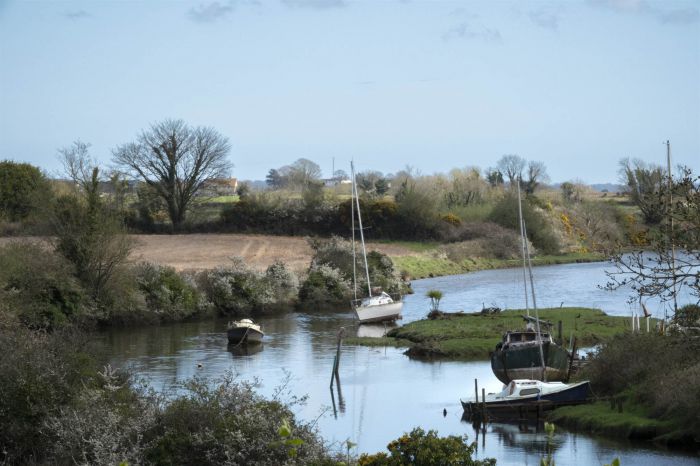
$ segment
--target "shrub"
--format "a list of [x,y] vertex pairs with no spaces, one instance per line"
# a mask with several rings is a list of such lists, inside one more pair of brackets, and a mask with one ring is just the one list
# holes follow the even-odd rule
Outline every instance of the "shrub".
[[[527,231],[528,237],[539,251],[545,254],[555,254],[559,252],[560,246],[559,241],[554,232],[545,215],[531,205],[529,196],[522,204],[522,212]],[[518,206],[518,198],[512,193],[507,193],[494,207],[490,216],[490,220],[502,226],[520,232]]]
[[201,272],[197,277],[198,282],[208,299],[222,315],[245,315],[266,310],[267,306],[274,303],[274,292],[269,282],[264,275],[247,267],[241,258],[233,258],[231,266],[218,268],[214,270]]
[[179,275],[173,268],[147,263],[141,263],[135,267],[135,277],[138,288],[145,298],[148,310],[157,314],[159,320],[164,321],[175,320],[181,320],[192,316],[200,310],[200,297],[198,291],[192,282],[186,277]]
[[86,316],[87,304],[82,287],[74,277],[74,269],[70,263],[44,246],[28,242],[9,243],[0,249],[0,300],[6,304],[8,310],[30,328],[51,330]]
[[662,418],[675,418],[681,422],[681,427],[689,430],[696,436],[700,435],[700,420],[696,417],[700,409],[700,391],[691,389],[700,385],[700,340],[681,336],[668,336],[653,334],[627,334],[619,336],[603,345],[593,357],[584,372],[584,376],[590,379],[594,389],[600,395],[614,395],[625,394],[637,402],[649,406],[655,415]]
[[351,295],[351,287],[350,283],[339,270],[328,265],[322,264],[313,264],[309,271],[307,276],[299,290],[299,307],[317,310],[330,307],[333,308],[341,306],[347,307],[348,301]]
[[453,436],[439,437],[434,429],[427,432],[420,428],[414,428],[412,431],[391,442],[386,446],[390,454],[380,453],[369,455],[363,453],[358,460],[358,466],[427,466],[448,465],[481,466],[496,465],[495,459],[475,460],[472,457],[476,449],[476,444],[467,444],[467,437]]
[[0,360],[0,427],[0,461],[4,464],[28,464],[43,463],[42,459],[51,451],[55,437],[51,431],[44,428],[46,422],[63,407],[73,402],[82,388],[92,386],[92,380],[97,368],[84,336],[71,330],[63,330],[50,333],[30,331],[11,319],[0,310],[0,352],[3,356]]

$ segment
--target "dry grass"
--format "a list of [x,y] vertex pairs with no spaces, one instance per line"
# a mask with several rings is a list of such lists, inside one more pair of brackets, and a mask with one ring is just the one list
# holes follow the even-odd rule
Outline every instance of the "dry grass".
[[[131,262],[149,262],[173,267],[177,270],[201,270],[229,264],[232,257],[242,257],[246,264],[255,269],[264,269],[276,260],[280,260],[294,270],[306,270],[311,260],[312,252],[305,238],[284,236],[237,234],[189,234],[185,235],[132,235],[136,243],[130,257]],[[368,243],[368,249],[374,249],[393,257],[417,254],[406,246],[398,244],[382,243]],[[44,242],[48,240],[35,237],[0,237],[0,246],[12,241],[26,240]]]

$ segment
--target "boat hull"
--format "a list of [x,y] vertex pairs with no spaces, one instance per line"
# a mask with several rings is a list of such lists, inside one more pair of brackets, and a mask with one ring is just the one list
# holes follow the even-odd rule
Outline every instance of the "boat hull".
[[553,393],[537,394],[521,397],[511,397],[504,399],[497,399],[487,396],[485,403],[480,402],[460,400],[466,416],[482,414],[484,406],[489,415],[508,417],[515,414],[519,415],[526,415],[534,412],[539,414],[543,411],[554,409],[560,406],[582,404],[589,401],[590,385],[588,381],[568,385],[565,389]]
[[242,342],[251,343],[261,343],[264,335],[261,331],[248,327],[236,327],[234,328],[229,328],[227,332],[229,344],[237,344]]
[[401,318],[401,311],[403,306],[403,302],[395,302],[386,304],[355,307],[355,315],[360,323],[380,322],[387,321],[393,321]]
[[[512,380],[521,379],[543,380],[539,348],[537,344],[531,345],[513,345],[506,349],[497,349],[491,356],[491,364],[493,373],[502,383],[507,384]],[[543,342],[542,349],[546,368],[545,373],[547,381],[564,381],[568,375],[569,359],[569,354],[567,350],[550,342]]]

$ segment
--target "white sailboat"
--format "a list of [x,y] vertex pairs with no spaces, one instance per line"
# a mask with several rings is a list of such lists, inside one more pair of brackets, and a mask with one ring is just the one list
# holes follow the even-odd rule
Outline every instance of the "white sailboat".
[[[352,194],[354,205],[351,201],[352,215],[352,233],[353,257],[355,257],[354,210],[356,205],[362,250],[368,290],[368,297],[357,299],[357,287],[354,285],[355,299],[350,302],[360,323],[391,321],[401,318],[401,313],[403,302],[399,300],[395,301],[390,295],[383,291],[373,295],[369,274],[360,207],[356,184],[354,165],[351,161],[352,190]],[[353,274],[354,284],[357,284],[355,262],[353,259]]]

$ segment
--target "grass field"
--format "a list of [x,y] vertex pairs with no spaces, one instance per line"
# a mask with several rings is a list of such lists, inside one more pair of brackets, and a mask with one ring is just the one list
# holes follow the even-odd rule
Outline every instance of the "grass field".
[[[489,352],[493,350],[506,330],[519,329],[524,327],[522,316],[525,310],[510,310],[495,314],[450,314],[438,319],[416,321],[390,331],[382,343],[391,346],[409,346],[411,354],[442,357],[452,359],[487,359]],[[567,342],[572,333],[579,347],[592,346],[629,329],[630,323],[628,318],[609,316],[597,309],[571,307],[543,309],[539,311],[540,318],[553,323],[555,338],[557,321],[562,321],[564,338]],[[354,344],[367,344],[367,339],[357,339]],[[371,342],[375,345],[380,342]]]

